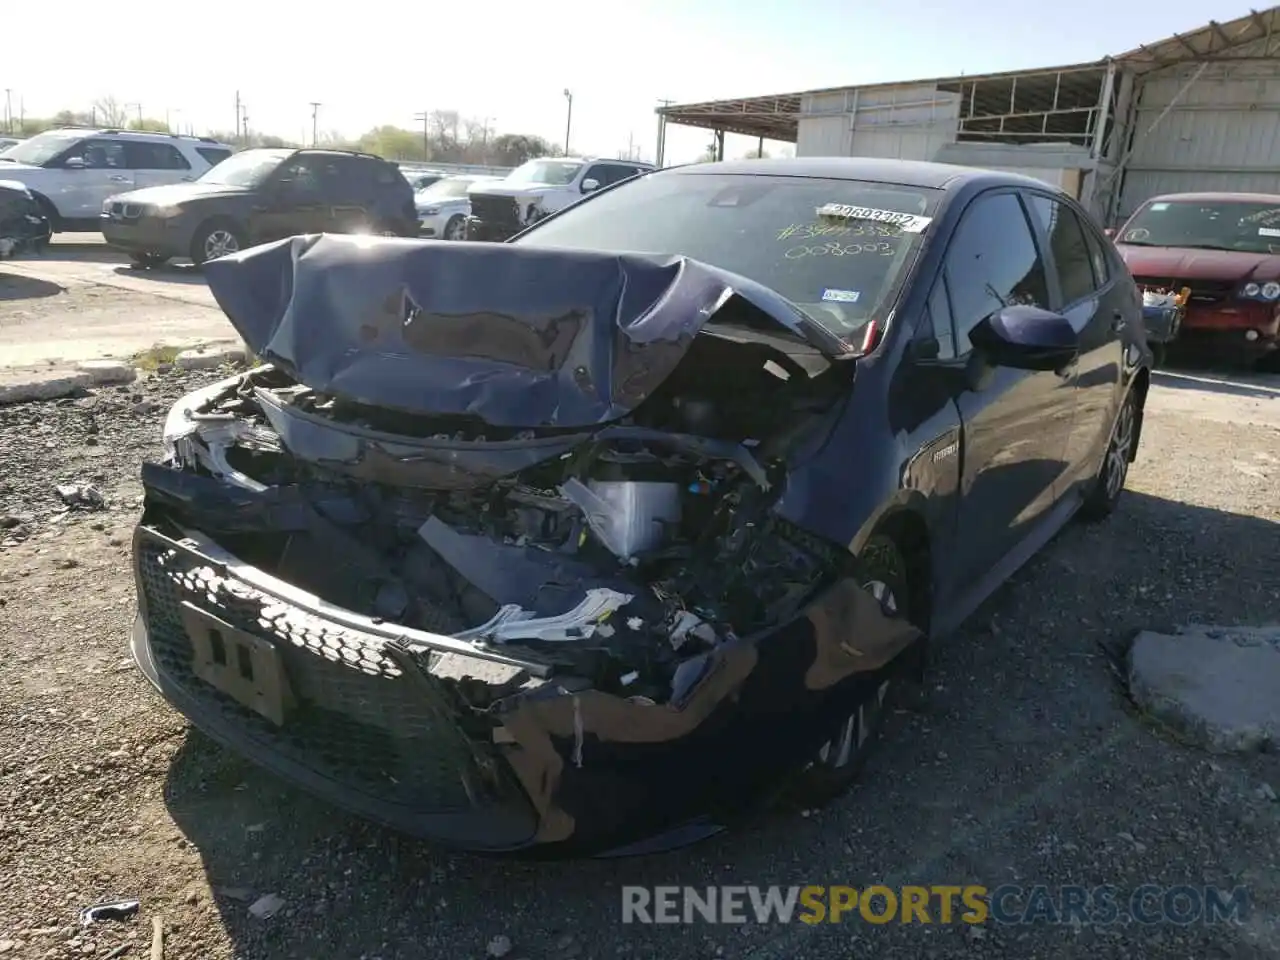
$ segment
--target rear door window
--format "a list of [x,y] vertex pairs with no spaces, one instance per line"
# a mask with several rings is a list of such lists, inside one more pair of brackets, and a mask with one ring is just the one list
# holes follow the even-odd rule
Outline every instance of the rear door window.
[[124,149],[128,165],[131,169],[148,170],[188,170],[191,166],[183,155],[171,144],[146,142],[125,142]]
[[1021,304],[1050,308],[1045,267],[1021,201],[1015,193],[986,194],[975,200],[965,213],[948,249],[945,272],[950,293],[956,340],[956,354],[963,355],[973,347],[968,335],[976,325],[1006,306]]

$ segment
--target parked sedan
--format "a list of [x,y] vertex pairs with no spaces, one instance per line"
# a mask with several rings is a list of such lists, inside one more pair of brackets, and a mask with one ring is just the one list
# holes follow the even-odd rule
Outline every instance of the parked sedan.
[[417,192],[415,198],[421,237],[458,241],[466,239],[467,221],[470,211],[468,187],[480,181],[501,179],[493,176],[468,175],[446,177]]
[[165,423],[166,461],[143,466],[146,506],[134,539],[139,608],[131,647],[142,672],[195,726],[281,776],[367,817],[446,844],[495,853],[620,853],[658,850],[714,833],[784,783],[823,798],[847,786],[865,761],[894,688],[917,679],[926,643],[947,635],[1075,515],[1100,520],[1116,507],[1139,441],[1151,367],[1136,288],[1114,248],[1070,197],[1034,179],[934,164],[862,159],[788,159],[703,164],[664,170],[605,189],[502,244],[432,244],[301,236],[210,262],[208,287],[263,366],[183,398]]

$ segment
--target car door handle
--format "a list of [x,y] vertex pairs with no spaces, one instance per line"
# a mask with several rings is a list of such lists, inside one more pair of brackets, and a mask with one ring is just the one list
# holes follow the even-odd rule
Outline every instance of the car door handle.
[[117,182],[128,182],[129,178],[125,176],[119,175],[111,175],[109,178],[110,181]]

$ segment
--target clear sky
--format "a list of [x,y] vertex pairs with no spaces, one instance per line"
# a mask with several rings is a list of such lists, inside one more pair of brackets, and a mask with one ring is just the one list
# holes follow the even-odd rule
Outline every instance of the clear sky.
[[[0,83],[28,116],[84,108],[102,95],[140,104],[147,115],[205,128],[233,129],[236,90],[245,100],[251,128],[293,138],[310,137],[310,101],[320,101],[320,128],[356,135],[380,123],[414,128],[414,113],[451,108],[491,123],[498,132],[531,132],[562,143],[566,116],[565,87],[574,91],[572,148],[602,155],[626,148],[631,137],[651,159],[656,135],[655,100],[689,101],[796,91],[812,88],[1058,65],[1089,60],[1247,13],[1250,5],[1239,0],[1074,0],[1070,3],[979,0],[641,0],[547,4],[522,1],[349,3],[216,0],[212,3],[63,1],[6,3]],[[668,135],[667,162],[694,159],[709,141],[709,132],[671,126]],[[726,155],[742,155],[755,142],[730,136]]]

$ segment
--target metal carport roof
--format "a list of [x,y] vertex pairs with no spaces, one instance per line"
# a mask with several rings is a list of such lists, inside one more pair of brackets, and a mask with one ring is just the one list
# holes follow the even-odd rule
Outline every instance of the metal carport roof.
[[793,142],[797,139],[802,99],[808,95],[930,82],[951,87],[987,80],[1028,78],[1104,68],[1112,60],[1139,73],[1186,63],[1228,59],[1254,44],[1263,45],[1263,56],[1273,56],[1280,45],[1280,5],[1224,22],[1213,21],[1191,32],[1171,35],[1166,39],[1097,61],[1061,66],[986,74],[831,87],[781,94],[662,106],[655,111],[668,122],[744,135]]

